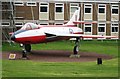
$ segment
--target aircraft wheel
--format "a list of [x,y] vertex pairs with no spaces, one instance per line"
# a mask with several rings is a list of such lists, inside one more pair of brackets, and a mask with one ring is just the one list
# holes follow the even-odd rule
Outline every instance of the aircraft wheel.
[[31,46],[32,45],[28,44],[23,45],[25,46],[25,50],[28,52],[31,52]]

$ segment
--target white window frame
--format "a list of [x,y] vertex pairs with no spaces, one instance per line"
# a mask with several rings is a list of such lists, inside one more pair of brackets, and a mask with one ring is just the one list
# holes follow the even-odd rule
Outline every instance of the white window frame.
[[[24,2],[22,1],[17,1],[13,3],[15,4],[13,5],[18,6],[24,6]],[[20,3],[21,4],[16,4],[16,3]]]
[[[92,34],[92,24],[84,24],[84,33],[91,33]],[[90,27],[91,27],[91,32],[85,32],[85,27]],[[88,25],[89,25],[90,26],[88,26]]]
[[[99,8],[104,8],[105,9],[105,13],[104,13],[106,16],[106,8],[106,4],[98,4],[98,14],[102,14],[100,13],[99,12]],[[105,6],[105,7],[100,7],[100,5],[103,6]]]
[[[39,5],[39,13],[49,13],[49,3],[45,2],[40,2]],[[43,7],[47,7],[47,12],[40,12],[40,8]],[[44,4],[48,4],[46,5],[41,5],[42,3]]]
[[14,17],[14,19],[24,19],[24,17]]
[[[93,13],[93,9],[92,6],[93,8],[92,4],[84,4],[84,14],[92,14]],[[85,8],[91,8],[91,13],[85,13]]]
[[[18,27],[22,27],[23,26],[23,22],[15,22],[15,26]],[[17,23],[21,23],[21,25],[16,25]]]
[[[111,8],[112,6],[111,10],[111,14],[114,15],[118,15],[119,13],[119,5],[112,5]],[[112,13],[112,9],[118,9],[118,14],[114,14]]]
[[77,3],[70,3],[70,17],[72,17],[72,14],[75,12],[72,12],[71,8],[79,8],[79,4]]
[[[106,23],[98,23],[98,25],[97,32],[100,33],[105,33],[106,34]],[[99,27],[104,27],[104,29],[105,27],[104,32],[99,32]],[[105,26],[100,26],[100,24],[104,24]]]
[[[119,31],[119,25],[119,24],[118,23],[112,23],[111,26],[111,33],[118,33]],[[112,27],[118,27],[118,32],[112,32]],[[116,24],[117,24],[118,26],[113,26]]]
[[[29,2],[27,2],[26,5],[27,6],[37,6],[37,2],[32,1],[34,2],[31,1]],[[29,5],[29,3],[34,3],[34,5],[33,4]]]
[[[64,13],[64,3],[55,3],[55,13]],[[62,12],[56,12],[56,7],[62,7]],[[63,4],[60,6],[59,4]],[[58,4],[58,5],[57,4]],[[59,5],[59,6],[58,5]]]
[[[4,26],[10,26],[10,22],[2,22],[1,25]],[[2,25],[2,23],[8,23],[8,25]]]
[[48,25],[48,23],[40,23],[42,24],[38,24],[41,25]]
[[[79,8],[79,4],[77,3],[70,3],[70,14],[71,12],[71,8]],[[73,11],[73,13],[74,13],[74,12]]]
[[55,25],[63,25],[63,23],[55,23]]

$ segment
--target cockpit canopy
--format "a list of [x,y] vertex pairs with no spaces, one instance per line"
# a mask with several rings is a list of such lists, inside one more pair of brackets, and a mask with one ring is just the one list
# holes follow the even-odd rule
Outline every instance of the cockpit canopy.
[[37,25],[33,23],[27,23],[24,25],[23,26],[21,29],[22,30],[27,30],[38,29],[39,28],[38,25]]

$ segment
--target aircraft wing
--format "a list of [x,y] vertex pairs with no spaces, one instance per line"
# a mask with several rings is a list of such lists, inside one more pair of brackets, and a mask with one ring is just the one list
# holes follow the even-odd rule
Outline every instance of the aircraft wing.
[[96,35],[89,35],[77,34],[62,34],[60,35],[61,34],[55,36],[62,36],[71,37],[75,37],[88,38],[117,38],[119,37],[113,36],[108,36]]
[[61,37],[69,37],[74,38],[78,37],[85,38],[119,38],[116,36],[108,36],[96,35],[90,35],[78,34],[57,34],[45,33],[47,34],[56,36]]

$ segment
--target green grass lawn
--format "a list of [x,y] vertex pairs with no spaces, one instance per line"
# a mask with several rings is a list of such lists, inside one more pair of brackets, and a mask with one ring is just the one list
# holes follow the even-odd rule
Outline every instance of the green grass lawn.
[[[81,41],[80,46],[80,51],[91,52],[101,53],[108,54],[114,56],[114,59],[109,60],[105,60],[103,61],[103,65],[98,65],[97,66],[96,61],[90,62],[61,62],[63,63],[57,62],[42,62],[26,60],[3,60],[3,64],[2,62],[3,68],[2,73],[3,77],[117,77],[118,75],[118,46],[116,41],[106,41],[100,42],[102,41],[98,41],[94,40],[96,41]],[[74,44],[74,42],[68,41],[61,41],[57,42],[54,42],[46,44],[40,44],[32,45],[32,49],[35,50],[70,50],[72,51]],[[21,48],[19,48],[18,44],[15,44],[15,46],[10,46],[6,43],[3,43],[3,51],[10,51],[14,49],[15,50],[21,50]]]

